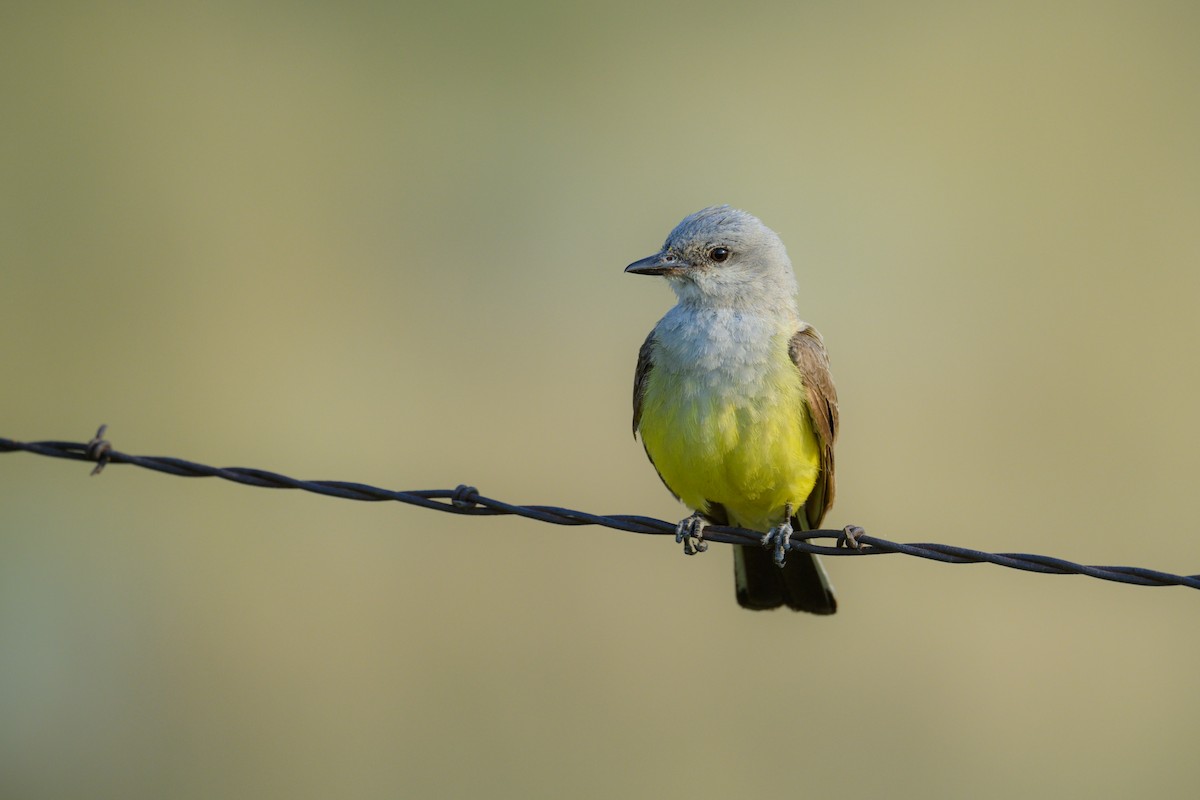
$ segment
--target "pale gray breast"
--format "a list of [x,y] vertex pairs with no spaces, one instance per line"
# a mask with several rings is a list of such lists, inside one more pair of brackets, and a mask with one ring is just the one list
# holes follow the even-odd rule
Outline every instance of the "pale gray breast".
[[655,328],[658,346],[655,358],[655,368],[671,374],[679,381],[684,391],[704,391],[734,398],[755,397],[766,391],[771,374],[781,366],[780,358],[786,359],[786,342],[796,323],[789,323],[786,330],[780,326],[778,318],[723,309],[702,310],[677,305]]

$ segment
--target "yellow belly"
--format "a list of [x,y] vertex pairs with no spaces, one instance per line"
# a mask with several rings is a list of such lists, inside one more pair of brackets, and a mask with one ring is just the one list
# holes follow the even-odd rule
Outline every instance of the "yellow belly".
[[709,376],[655,369],[649,377],[643,402],[640,432],[647,451],[667,486],[690,508],[704,512],[712,502],[724,506],[733,525],[764,531],[782,521],[787,504],[798,510],[813,489],[820,467],[820,451],[804,399],[805,395],[798,371],[787,359],[755,385],[713,389]]

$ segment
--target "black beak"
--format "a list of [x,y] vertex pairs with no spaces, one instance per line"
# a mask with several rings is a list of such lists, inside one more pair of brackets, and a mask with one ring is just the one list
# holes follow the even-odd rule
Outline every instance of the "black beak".
[[662,275],[680,271],[689,265],[673,253],[661,252],[649,257],[636,261],[625,268],[626,273],[649,275]]

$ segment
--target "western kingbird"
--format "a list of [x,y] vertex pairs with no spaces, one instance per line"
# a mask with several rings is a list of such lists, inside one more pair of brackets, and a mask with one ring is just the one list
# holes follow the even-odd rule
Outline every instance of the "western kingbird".
[[749,213],[723,205],[703,209],[681,220],[658,253],[630,264],[625,272],[666,277],[679,301],[655,326],[640,349],[633,390],[633,429],[666,487],[695,513],[677,525],[677,538],[689,553],[706,549],[702,531],[707,524],[732,525],[765,532],[761,547],[735,546],[736,597],[741,606],[752,609],[788,608],[819,614],[835,614],[836,600],[825,571],[814,555],[797,551],[784,560],[793,530],[815,530],[833,503],[835,494],[833,447],[838,427],[837,399],[823,342],[817,331],[801,319],[796,302],[797,282],[784,246],[778,235]]

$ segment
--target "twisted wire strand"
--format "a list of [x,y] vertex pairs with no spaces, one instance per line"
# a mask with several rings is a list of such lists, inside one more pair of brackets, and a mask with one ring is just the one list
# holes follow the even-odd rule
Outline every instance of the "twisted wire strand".
[[[596,525],[627,532],[655,535],[676,535],[676,525],[660,519],[627,514],[601,515],[552,506],[511,504],[481,495],[473,486],[461,485],[454,489],[396,491],[354,482],[321,480],[307,481],[256,468],[209,466],[174,457],[129,455],[113,449],[103,437],[107,426],[102,426],[88,443],[48,441],[22,442],[0,437],[0,452],[27,452],[49,457],[96,463],[92,475],[100,473],[107,464],[129,464],[180,477],[214,477],[254,487],[301,490],[332,497],[369,502],[393,501],[456,514],[474,516],[513,515],[557,525]],[[947,563],[990,563],[1009,568],[1045,574],[1078,574],[1109,581],[1146,586],[1183,586],[1200,590],[1200,575],[1178,575],[1137,567],[1083,565],[1050,556],[1016,553],[991,553],[936,543],[898,543],[868,535],[857,535],[862,550],[837,546],[846,540],[843,530],[823,530],[796,532],[787,548],[830,556],[865,556],[897,553]],[[745,529],[712,525],[704,528],[704,540],[735,544],[759,545],[763,534]],[[814,544],[812,540],[834,540],[834,546]]]

